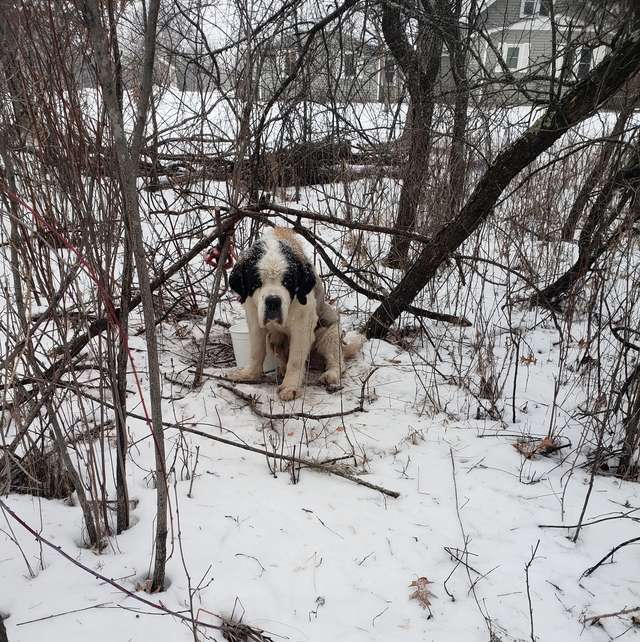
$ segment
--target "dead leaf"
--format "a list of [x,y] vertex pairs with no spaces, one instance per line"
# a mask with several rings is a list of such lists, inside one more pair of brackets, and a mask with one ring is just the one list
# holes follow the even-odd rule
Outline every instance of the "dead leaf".
[[520,357],[520,363],[527,366],[531,365],[535,365],[537,362],[537,358],[531,353],[528,355],[524,355]]
[[423,609],[428,609],[431,605],[431,600],[434,596],[429,589],[429,585],[433,583],[423,576],[411,582],[409,587],[417,589],[410,595],[409,599],[413,599],[417,600]]
[[537,440],[531,439],[523,439],[519,440],[513,444],[514,448],[527,459],[533,459],[539,455],[548,455],[560,449],[559,443],[549,436]]

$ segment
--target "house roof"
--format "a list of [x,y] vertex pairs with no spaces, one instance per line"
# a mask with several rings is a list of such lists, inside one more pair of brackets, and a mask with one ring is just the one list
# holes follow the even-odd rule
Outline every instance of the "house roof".
[[580,22],[571,17],[559,14],[554,17],[553,25],[550,18],[538,16],[530,18],[526,18],[519,21],[486,30],[487,34],[511,31],[550,31],[554,28],[561,29],[570,27],[574,29],[583,29],[587,26],[584,22]]
[[[476,0],[476,6],[478,11],[481,12],[487,9],[494,4],[498,0]],[[463,0],[462,7],[462,15],[468,15],[471,10],[473,0]]]

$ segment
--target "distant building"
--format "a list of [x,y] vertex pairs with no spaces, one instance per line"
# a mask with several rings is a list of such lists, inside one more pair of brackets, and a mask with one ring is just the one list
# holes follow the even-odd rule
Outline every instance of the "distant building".
[[[185,91],[196,91],[217,85],[221,91],[243,95],[249,90],[257,100],[267,100],[272,97],[295,68],[301,55],[308,28],[323,16],[320,12],[321,5],[309,3],[304,5],[277,30],[277,35],[262,39],[248,69],[243,37],[242,19],[234,16],[232,9],[220,16],[221,4],[211,5],[199,30],[192,37],[183,39],[176,57],[176,76],[178,89]],[[381,38],[375,33],[372,18],[355,13],[338,24],[332,25],[316,35],[309,50],[304,53],[303,62],[293,81],[282,95],[283,99],[297,98],[317,102],[397,102],[403,92],[404,83],[393,58],[385,48]],[[258,24],[263,16],[257,16],[253,24]]]
[[[322,103],[331,102],[341,103],[368,102],[397,102],[403,90],[403,81],[393,58],[373,35],[364,41],[359,34],[334,32],[321,39],[305,57],[297,76],[285,95],[298,97]],[[261,63],[257,83],[258,99],[265,100],[271,98],[285,80],[296,68],[300,55],[295,43],[290,40],[284,39],[271,44]]]
[[[585,77],[606,54],[606,48],[602,43],[601,36],[589,22],[590,13],[585,0],[552,0],[523,0],[478,0],[478,12],[471,40],[474,54],[468,62],[468,72],[483,97],[498,103],[527,103],[548,98],[551,87],[567,86]],[[448,53],[444,49],[441,70],[443,94],[451,93],[454,86]]]

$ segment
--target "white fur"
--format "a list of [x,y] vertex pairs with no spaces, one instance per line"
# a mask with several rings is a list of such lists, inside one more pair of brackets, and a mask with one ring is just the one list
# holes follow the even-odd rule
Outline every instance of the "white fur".
[[[318,286],[307,295],[307,302],[303,306],[295,296],[291,301],[290,294],[281,283],[289,264],[280,249],[279,240],[269,231],[264,235],[265,251],[257,266],[262,284],[244,303],[250,339],[250,362],[248,367],[231,371],[228,376],[236,381],[254,380],[262,376],[267,340],[279,361],[283,379],[277,391],[282,400],[291,400],[300,394],[307,364],[312,348],[325,359],[325,370],[319,381],[330,384],[338,384],[344,368],[343,349],[338,318],[332,308],[329,316],[320,281],[317,276]],[[266,296],[278,296],[282,303],[282,319],[280,323],[273,321],[264,322]],[[335,320],[326,325],[318,325],[319,310],[325,321],[335,315]]]
[[267,296],[277,296],[281,301],[282,318],[284,324],[287,318],[290,300],[290,295],[281,282],[288,267],[287,262],[281,251],[279,242],[271,234],[264,237],[265,245],[265,252],[257,266],[261,279],[262,285],[252,296],[258,310],[258,322],[260,327],[264,327],[265,300]]

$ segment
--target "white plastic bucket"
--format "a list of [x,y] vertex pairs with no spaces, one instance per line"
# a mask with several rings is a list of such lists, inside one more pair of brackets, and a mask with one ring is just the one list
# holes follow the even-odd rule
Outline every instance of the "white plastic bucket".
[[[230,331],[233,349],[236,361],[238,367],[243,368],[249,365],[250,353],[250,345],[248,328],[245,322],[241,322],[231,326]],[[267,372],[275,370],[277,366],[277,360],[268,346],[263,366],[263,370]]]

